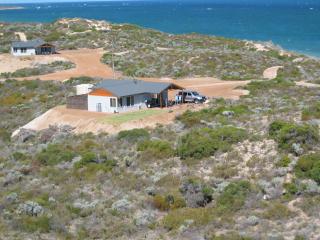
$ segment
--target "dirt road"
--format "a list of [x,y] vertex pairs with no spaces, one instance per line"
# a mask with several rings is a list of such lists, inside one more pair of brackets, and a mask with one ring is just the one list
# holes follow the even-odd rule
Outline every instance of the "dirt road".
[[[72,50],[60,51],[58,56],[63,58],[76,64],[75,68],[45,75],[38,76],[36,77],[42,80],[57,80],[62,81],[67,80],[72,77],[86,76],[93,77],[109,78],[113,78],[113,73],[112,68],[107,65],[103,64],[100,60],[104,52],[103,49],[80,49],[78,50]],[[34,79],[35,77],[24,78],[27,79]],[[120,74],[116,72],[116,76],[119,76]]]

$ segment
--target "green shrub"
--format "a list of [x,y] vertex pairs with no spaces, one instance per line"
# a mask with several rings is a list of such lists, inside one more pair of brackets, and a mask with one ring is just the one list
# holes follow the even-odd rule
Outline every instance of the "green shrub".
[[10,140],[10,136],[11,138],[9,131],[6,130],[8,129],[2,128],[0,126],[0,139],[4,141],[5,142],[11,141]]
[[276,164],[277,167],[288,167],[291,162],[291,159],[286,155],[287,156],[283,156]]
[[148,131],[145,129],[134,129],[132,130],[128,130],[120,131],[118,134],[118,139],[124,139],[130,141],[135,141],[143,139],[149,139],[150,135]]
[[320,119],[320,103],[315,103],[308,107],[304,109],[303,108],[302,115],[302,120],[304,121],[312,119]]
[[291,215],[292,217],[292,213],[288,208],[288,207],[283,204],[279,202],[269,202],[268,205],[267,210],[262,214],[264,218],[271,220],[279,220],[289,218]]
[[50,230],[50,220],[47,216],[33,217],[25,216],[27,217],[22,217],[19,222],[20,223],[19,226],[23,231],[32,233],[37,232],[44,233],[48,233]]
[[218,128],[215,129],[203,128],[194,130],[182,137],[177,150],[179,155],[182,159],[191,158],[200,159],[204,157],[208,157],[214,154],[217,150],[224,151],[229,150],[232,144],[239,142],[243,140],[247,137],[245,130],[229,126]]
[[194,221],[192,225],[198,226],[202,226],[207,224],[215,218],[215,216],[212,208],[180,208],[182,209],[178,209],[170,211],[163,219],[163,224],[165,228],[169,230],[173,230],[178,229],[181,225],[186,223],[186,220],[192,220]]
[[174,156],[174,150],[169,142],[160,140],[156,140],[150,141],[151,140],[147,140],[139,143],[137,149],[138,151],[142,151],[145,155],[155,158],[161,159],[168,158]]
[[49,34],[44,38],[46,42],[50,42],[57,41],[64,35],[60,32],[56,31],[51,31],[53,32],[49,32],[51,33]]
[[81,160],[79,162],[75,163],[75,168],[81,168],[91,163],[96,163],[97,161],[97,157],[95,153],[91,152],[87,152],[83,154]]
[[153,203],[154,207],[162,211],[166,211],[174,209],[182,208],[186,206],[185,200],[180,196],[178,195],[168,195],[164,196],[160,195],[157,195],[153,197]]
[[12,158],[13,157],[15,161],[23,161],[27,159],[27,156],[24,154],[20,152],[15,152],[12,154]]
[[313,153],[315,154],[310,154],[300,157],[295,167],[295,172],[298,177],[303,178],[308,178],[312,179],[318,183],[319,185],[320,183],[320,153]]
[[263,92],[267,91],[271,89],[285,89],[289,87],[295,86],[295,84],[293,81],[285,80],[282,78],[276,78],[276,79],[264,81],[252,81],[247,85],[244,88],[248,90],[249,90],[251,95],[257,95],[260,93],[258,92]]
[[253,238],[248,237],[239,235],[239,234],[231,232],[232,233],[228,233],[220,235],[215,235],[209,238],[209,240],[253,240]]
[[293,152],[292,146],[294,143],[299,144],[305,149],[309,149],[319,141],[318,127],[305,124],[303,125],[299,125],[282,121],[274,121],[269,128],[269,135],[277,141],[279,148]]
[[214,117],[221,114],[225,111],[230,111],[234,113],[234,117],[236,117],[245,114],[249,114],[250,112],[247,106],[243,105],[233,105],[229,106],[222,106],[215,108],[206,108],[199,111],[192,111],[188,110],[182,114],[177,117],[177,120],[181,121],[186,127],[191,127],[193,126],[201,123],[201,120],[207,121],[211,121],[215,118]]
[[45,165],[55,165],[59,163],[64,162],[70,161],[75,157],[75,153],[73,151],[66,149],[63,145],[59,144],[49,144],[46,149],[44,149],[39,153],[36,155],[36,159]]
[[227,186],[218,198],[216,202],[216,207],[219,213],[219,214],[223,214],[233,212],[240,210],[242,206],[243,206],[248,195],[251,189],[251,184],[247,181],[243,181],[242,179],[242,181],[231,183]]
[[297,193],[299,190],[297,186],[293,183],[284,183],[284,185],[283,186],[287,193],[287,194],[292,195],[298,194]]

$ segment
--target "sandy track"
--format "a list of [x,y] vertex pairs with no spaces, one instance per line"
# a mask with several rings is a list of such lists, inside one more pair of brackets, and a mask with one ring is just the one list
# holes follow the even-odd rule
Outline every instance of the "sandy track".
[[[159,114],[147,117],[141,120],[135,120],[131,121],[118,125],[113,125],[102,121],[108,117],[114,114],[90,112],[84,110],[68,109],[64,106],[58,106],[47,111],[47,112],[36,118],[21,128],[25,129],[29,129],[39,131],[47,128],[51,125],[69,125],[75,128],[74,131],[76,133],[83,133],[90,132],[94,133],[105,132],[112,134],[116,133],[122,130],[128,130],[136,128],[144,128],[148,127],[152,128],[159,124],[163,124],[163,125],[171,123],[177,115],[182,113],[188,109],[195,110],[201,109],[207,105],[201,104],[197,105],[193,104],[187,104],[183,105],[176,106],[166,109],[164,113]],[[13,136],[18,133],[19,129],[13,133]]]
[[[100,62],[102,56],[104,52],[103,49],[80,49],[78,50],[70,50],[60,51],[58,56],[68,60],[76,64],[75,68],[45,75],[37,76],[40,80],[56,80],[63,81],[68,79],[72,77],[87,76],[92,77],[113,78],[113,73],[112,68]],[[33,79],[36,77],[29,77],[23,79]],[[121,75],[118,72],[116,75],[117,76]]]
[[220,80],[216,78],[210,77],[196,77],[194,78],[187,78],[174,80],[169,78],[164,79],[152,78],[142,78],[147,81],[167,82],[171,82],[176,84],[187,89],[191,89],[197,91],[202,94],[208,97],[214,97],[216,98],[221,97],[229,99],[239,99],[240,96],[250,93],[246,90],[240,89],[238,88],[244,86],[251,81],[226,81]]
[[15,36],[16,35],[19,37],[20,41],[27,41],[27,37],[26,37],[25,33],[21,32],[15,32]]
[[319,88],[320,86],[320,84],[311,83],[303,81],[299,81],[301,82],[296,82],[297,87],[298,86],[302,86],[312,88]]
[[278,73],[278,70],[284,67],[282,66],[275,66],[273,67],[267,68],[263,73],[263,78],[271,80],[276,78]]

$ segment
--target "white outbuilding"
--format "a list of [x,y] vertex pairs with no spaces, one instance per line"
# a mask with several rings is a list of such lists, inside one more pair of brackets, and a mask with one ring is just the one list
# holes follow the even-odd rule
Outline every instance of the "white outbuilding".
[[33,39],[35,40],[23,41],[16,41],[12,42],[11,47],[11,54],[15,56],[22,56],[41,55],[47,55],[56,53],[56,50],[54,45],[45,42],[44,40],[40,39]]

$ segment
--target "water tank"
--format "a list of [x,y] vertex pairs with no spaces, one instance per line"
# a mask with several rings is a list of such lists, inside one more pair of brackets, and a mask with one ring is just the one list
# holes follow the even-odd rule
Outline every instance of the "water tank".
[[92,84],[79,84],[81,85],[77,85],[76,88],[76,95],[80,95],[87,94],[92,90],[93,86]]

